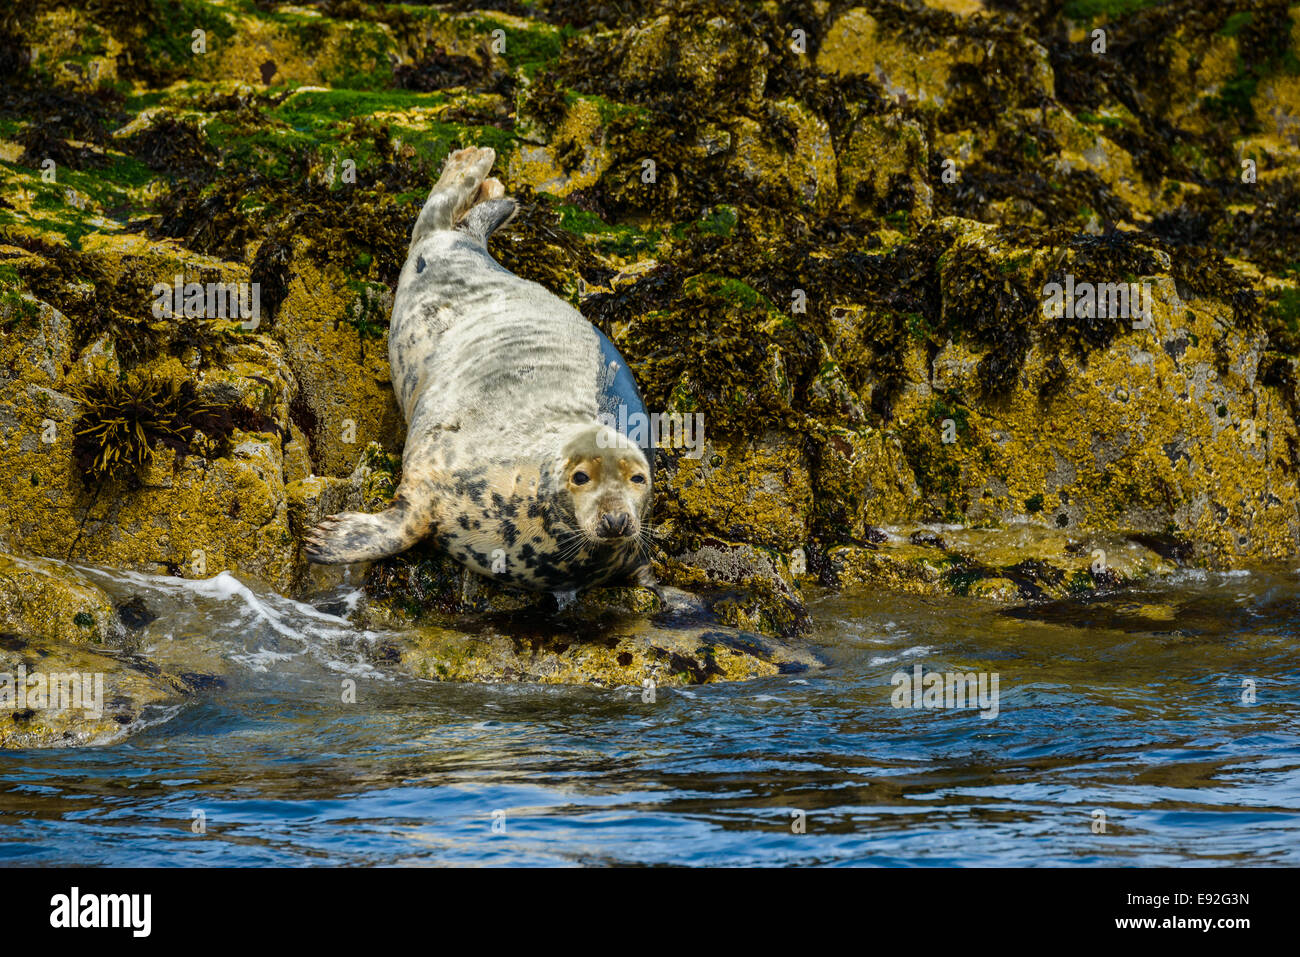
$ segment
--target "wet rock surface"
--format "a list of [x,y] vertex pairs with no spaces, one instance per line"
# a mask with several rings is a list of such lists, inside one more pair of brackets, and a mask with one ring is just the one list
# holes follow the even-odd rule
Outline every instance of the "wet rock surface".
[[106,744],[132,734],[153,720],[160,720],[198,689],[184,678],[163,672],[147,659],[107,653],[82,646],[11,633],[0,633],[0,674],[9,678],[0,680],[0,748],[43,748]]
[[523,681],[543,683],[586,683],[607,687],[638,685],[651,694],[654,688],[797,674],[821,667],[821,660],[795,643],[702,621],[703,606],[683,593],[671,593],[667,610],[649,593],[641,597],[612,594],[611,588],[588,596],[581,606],[542,616],[535,609],[522,613],[498,613],[476,623],[474,633],[433,626],[404,631],[401,638],[376,643],[371,652],[377,662],[396,660],[398,667],[418,677],[455,681]]
[[[338,585],[338,573],[306,565],[301,536],[339,507],[381,509],[395,488],[404,436],[387,377],[387,317],[413,218],[449,149],[491,145],[521,215],[492,241],[502,264],[574,303],[629,359],[650,409],[703,422],[695,442],[661,450],[655,511],[654,568],[665,584],[694,594],[703,623],[733,638],[668,642],[655,596],[632,591],[611,603],[631,616],[590,647],[453,626],[463,615],[550,615],[554,598],[507,592],[422,547],[369,568],[357,621],[430,631],[398,654],[412,669],[438,678],[619,681],[760,674],[782,662],[742,645],[760,632],[797,648],[811,588],[883,587],[1034,603],[1111,590],[1183,564],[1238,568],[1300,552],[1299,317],[1300,12],[1288,2],[1170,3],[653,3],[634,8],[566,3],[412,6],[337,0],[316,4],[139,0],[112,4],[18,2],[0,14],[0,347],[0,546],[15,556],[0,568],[5,627],[40,640],[80,642],[79,625],[33,612],[49,589],[81,595],[75,582],[20,564],[38,557],[203,580],[225,571],[300,598]],[[209,288],[259,284],[257,317],[211,306]],[[86,599],[94,635],[114,641],[108,606]],[[575,611],[601,618],[611,598],[579,594]],[[160,314],[158,284],[182,289]],[[736,660],[711,671],[703,647]],[[691,664],[676,672],[655,649]]]
[[194,692],[218,680],[214,675],[177,669],[139,652],[138,631],[155,618],[138,596],[115,598],[80,571],[61,562],[0,554],[0,748],[60,747],[107,743],[125,736],[170,713]]

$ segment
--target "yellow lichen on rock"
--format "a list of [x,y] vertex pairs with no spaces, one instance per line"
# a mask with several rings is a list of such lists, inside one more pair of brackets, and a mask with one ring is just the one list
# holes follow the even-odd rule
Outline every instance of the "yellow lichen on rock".
[[[511,179],[527,184],[537,191],[564,197],[576,190],[594,185],[610,166],[610,156],[603,142],[604,117],[599,103],[591,98],[576,97],[550,137],[551,143],[537,144],[522,142],[508,160],[507,169]],[[566,162],[560,163],[559,153],[575,148],[581,153],[577,159],[566,157]]]
[[367,302],[364,290],[348,284],[341,275],[320,272],[304,261],[295,271],[276,317],[276,333],[295,372],[303,398],[315,417],[315,429],[308,437],[313,447],[315,467],[321,474],[340,476],[351,474],[361,452],[370,442],[379,442],[390,450],[399,449],[404,427],[390,381],[386,325],[366,325],[364,311],[371,310],[386,317],[389,301]]
[[48,560],[0,554],[0,630],[65,642],[101,644],[121,631],[112,602],[108,595],[69,566]]
[[[713,529],[726,538],[743,529],[757,534],[756,542],[787,550],[806,544],[809,537],[808,509],[813,499],[808,466],[797,443],[770,434],[753,443],[727,443],[721,438],[709,440],[699,459],[680,454],[659,490],[661,515],[683,529]],[[716,507],[720,500],[731,504],[720,512]]]
[[402,668],[419,677],[436,680],[490,682],[513,681],[552,684],[586,683],[599,686],[647,689],[755,679],[817,667],[817,660],[805,652],[751,635],[724,630],[686,631],[659,629],[641,624],[624,631],[616,626],[606,630],[598,641],[561,633],[535,636],[489,633],[468,636],[444,629],[425,629],[395,644]]

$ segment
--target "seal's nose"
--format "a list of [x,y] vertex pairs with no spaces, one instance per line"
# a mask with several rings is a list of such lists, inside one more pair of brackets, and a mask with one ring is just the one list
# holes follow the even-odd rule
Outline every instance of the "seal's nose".
[[602,516],[598,524],[597,533],[601,538],[611,538],[626,537],[631,533],[632,527],[631,517],[626,513],[607,513]]

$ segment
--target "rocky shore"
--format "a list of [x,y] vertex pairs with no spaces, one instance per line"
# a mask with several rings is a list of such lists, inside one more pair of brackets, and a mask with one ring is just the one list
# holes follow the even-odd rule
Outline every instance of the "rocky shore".
[[655,512],[655,571],[669,587],[669,607],[643,589],[596,590],[560,613],[551,598],[501,590],[424,546],[367,568],[353,620],[387,634],[375,659],[426,678],[644,684],[736,680],[817,666],[801,643],[819,589],[886,588],[1007,603],[1080,600],[1185,566],[1243,568],[1300,553],[1300,219],[1300,6],[1274,0],[1228,2],[893,0],[871,3],[656,2],[629,7],[562,0],[436,5],[238,0],[17,1],[0,14],[0,626],[0,673],[56,663],[109,673],[116,708],[92,728],[0,708],[0,746],[83,743],[130,725],[146,704],[184,700],[205,679],[160,670],[132,640],[130,596],[110,596],[76,570],[91,566],[202,580],[224,572],[307,602],[340,586],[340,572],[306,564],[302,535],[323,516],[344,508],[380,509],[394,494],[404,433],[388,377],[387,320],[412,221],[447,151],[464,144],[494,146],[502,179],[524,208],[492,246],[502,264],[569,299],[628,357],[651,410],[703,424],[696,442],[660,449]]

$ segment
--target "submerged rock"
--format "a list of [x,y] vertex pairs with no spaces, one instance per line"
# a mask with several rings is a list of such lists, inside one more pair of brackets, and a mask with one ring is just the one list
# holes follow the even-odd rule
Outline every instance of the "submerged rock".
[[131,734],[153,720],[160,720],[195,689],[183,678],[166,673],[145,659],[108,653],[79,645],[4,632],[0,634],[0,750],[106,744]]

